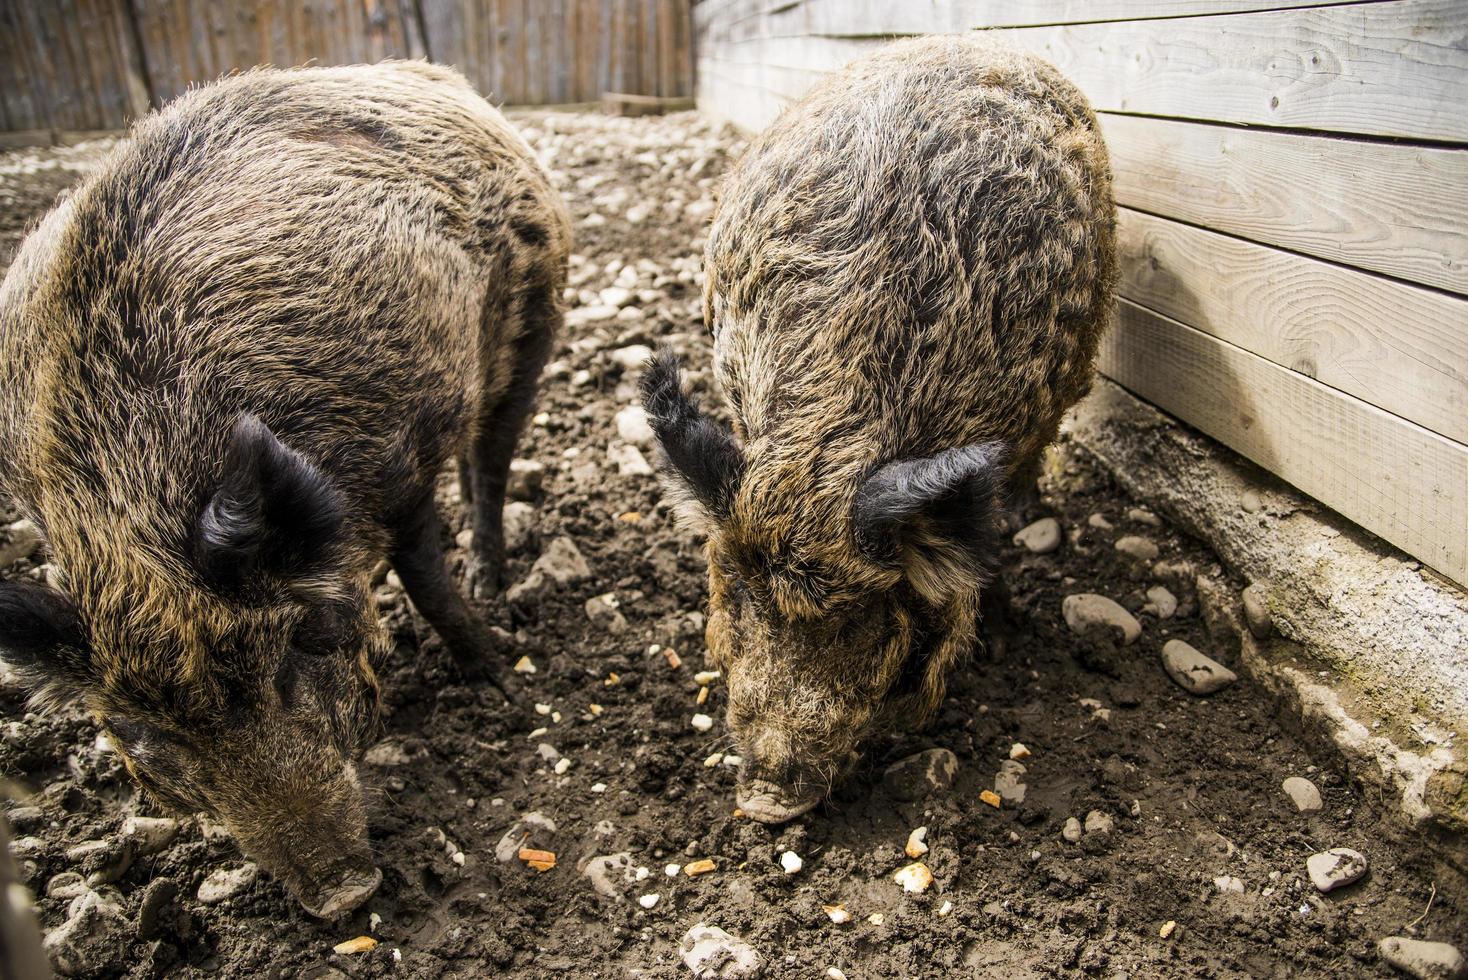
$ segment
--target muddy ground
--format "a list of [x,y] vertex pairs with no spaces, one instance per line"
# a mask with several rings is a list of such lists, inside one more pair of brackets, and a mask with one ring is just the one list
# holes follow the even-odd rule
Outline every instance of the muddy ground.
[[[37,717],[14,687],[0,687],[0,771],[33,796],[9,802],[22,863],[48,929],[62,928],[74,903],[114,906],[82,949],[89,975],[264,977],[684,977],[679,941],[698,922],[719,927],[754,947],[768,977],[984,977],[1390,976],[1375,947],[1388,934],[1468,942],[1468,892],[1428,848],[1405,836],[1334,761],[1288,732],[1274,704],[1247,677],[1203,699],[1183,692],[1159,666],[1162,643],[1178,637],[1228,665],[1238,649],[1226,616],[1204,617],[1210,595],[1231,606],[1241,587],[1204,547],[1142,513],[1077,449],[1061,444],[1049,462],[1038,516],[1058,517],[1065,540],[1048,555],[1013,546],[1006,556],[1017,630],[1004,657],[980,656],[956,677],[931,729],[879,739],[829,804],[786,827],[769,828],[736,816],[719,684],[698,707],[704,568],[698,543],[673,525],[654,480],[624,444],[613,416],[634,399],[628,346],[669,342],[685,353],[699,389],[708,389],[709,343],[702,329],[696,271],[714,183],[739,143],[688,114],[644,121],[535,112],[515,117],[556,174],[577,222],[573,314],[520,455],[543,466],[542,485],[525,499],[508,580],[521,583],[551,541],[568,537],[590,565],[587,579],[523,587],[483,609],[507,634],[507,658],[529,657],[526,697],[547,713],[506,713],[486,691],[458,684],[438,643],[389,577],[377,594],[398,645],[383,668],[387,737],[363,766],[377,790],[370,832],[385,876],[379,894],[347,923],[313,921],[263,872],[213,905],[197,898],[207,877],[246,865],[238,850],[205,821],[187,819],[172,845],[137,859],[91,900],[75,874],[105,865],[126,816],[152,813],[91,723],[76,712]],[[0,154],[0,263],[10,259],[22,228],[106,146]],[[1138,616],[1143,633],[1132,646],[1070,632],[1060,613],[1067,594],[1107,594]],[[882,777],[887,765],[934,747],[954,753],[956,780],[921,796]],[[1306,857],[1329,847],[1354,847],[1370,861],[1362,881],[1322,896],[1308,881]],[[912,896],[893,881],[910,831],[925,825],[933,886]],[[1017,741],[1028,747],[1023,803],[981,801]],[[625,852],[629,864],[598,893],[578,864]],[[1290,775],[1313,780],[1325,806],[1302,814],[1280,787]],[[558,854],[554,869],[537,873],[512,855],[528,828],[528,844]],[[1155,542],[1158,558],[1132,559],[1114,547],[1127,535]],[[1163,584],[1181,603],[1162,620],[1145,591]],[[369,953],[334,955],[332,945],[363,934],[380,941]],[[452,532],[464,527],[452,481],[442,484]],[[6,576],[45,575],[40,554],[4,569]],[[716,870],[696,877],[664,871],[704,857]],[[1062,835],[1066,820],[1094,813],[1077,843]],[[588,599],[614,592],[618,608],[588,614]],[[66,855],[77,844],[102,839],[101,856]],[[835,924],[822,906],[843,904],[851,920]],[[787,875],[778,858],[790,850],[804,867]],[[699,711],[715,719],[706,733],[691,724]]]

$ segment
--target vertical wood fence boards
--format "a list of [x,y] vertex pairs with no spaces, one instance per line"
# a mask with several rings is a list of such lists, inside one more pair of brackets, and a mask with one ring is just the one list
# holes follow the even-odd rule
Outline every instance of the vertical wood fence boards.
[[1104,374],[1202,430],[1460,583],[1468,584],[1468,121],[1468,0],[925,0],[700,0],[694,6],[700,108],[752,130],[761,128],[825,74],[902,34],[981,32],[1051,59],[1093,99],[1111,150],[1120,215],[1123,305],[1100,358]]
[[0,0],[0,132],[114,129],[193,85],[257,65],[348,64],[394,58],[425,58],[459,67],[490,100],[503,104],[549,104],[596,101],[607,90],[647,96],[684,97],[693,95],[693,37],[688,0],[238,0]]

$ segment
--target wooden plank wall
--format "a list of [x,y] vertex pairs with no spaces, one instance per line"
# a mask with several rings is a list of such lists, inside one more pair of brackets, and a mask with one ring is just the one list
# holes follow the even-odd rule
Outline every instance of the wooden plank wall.
[[1468,109],[1468,0],[935,0],[927,4],[870,0],[702,0],[694,5],[700,107],[752,131],[761,128],[831,70],[901,35],[981,32],[1051,59],[1086,92],[1097,109],[1111,151],[1119,212],[1123,301],[1102,352],[1100,369],[1123,386],[1211,435],[1461,584],[1468,584]]
[[690,0],[235,0],[0,0],[0,132],[115,129],[194,84],[255,65],[346,64],[394,58],[425,58],[457,66],[493,101],[503,104],[546,104],[595,101],[606,89],[640,95],[679,97],[694,92]]

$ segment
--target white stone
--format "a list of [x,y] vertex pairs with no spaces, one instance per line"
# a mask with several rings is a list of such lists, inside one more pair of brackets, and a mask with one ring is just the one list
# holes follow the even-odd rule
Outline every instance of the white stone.
[[1082,837],[1082,825],[1076,817],[1072,816],[1067,818],[1062,829],[1062,836],[1064,840],[1071,843],[1075,843],[1080,841]]
[[1134,643],[1141,633],[1141,625],[1127,610],[1110,598],[1095,594],[1074,594],[1064,598],[1062,605],[1063,616],[1069,628],[1077,634],[1084,634],[1100,625],[1119,631],[1123,645]]
[[651,909],[656,906],[661,896],[656,893],[650,893],[639,896],[638,900],[638,904],[645,909]]
[[1235,682],[1238,677],[1232,671],[1203,654],[1185,641],[1174,639],[1163,645],[1162,664],[1171,678],[1189,693],[1199,696],[1211,694]]
[[636,344],[614,350],[609,355],[610,360],[625,371],[642,370],[653,355],[652,349],[645,345]]
[[654,475],[654,471],[639,448],[630,444],[619,444],[609,448],[607,454],[608,460],[617,466],[618,472],[620,476],[648,477]]
[[927,890],[931,885],[934,879],[930,869],[921,862],[915,862],[898,870],[893,876],[895,881],[901,885],[906,893],[919,894]]
[[1238,877],[1232,876],[1219,876],[1212,879],[1216,889],[1220,894],[1228,894],[1233,893],[1242,894],[1245,890],[1244,883]]
[[1059,521],[1052,517],[1047,517],[1029,524],[1013,536],[1013,542],[1024,547],[1032,553],[1041,554],[1052,552],[1058,548],[1063,538]]
[[1124,536],[1116,541],[1114,545],[1115,549],[1125,555],[1137,561],[1154,561],[1160,553],[1158,546],[1148,538],[1139,536]]
[[649,422],[647,412],[640,406],[635,405],[622,408],[616,413],[615,422],[618,435],[624,442],[642,447],[650,446],[655,442],[656,436]]
[[200,886],[197,895],[199,901],[204,904],[211,905],[223,902],[248,889],[254,882],[258,874],[258,867],[253,862],[247,862],[237,868],[216,870],[208,876]]
[[552,540],[534,564],[533,570],[544,574],[559,584],[563,585],[583,580],[590,577],[591,569],[575,544],[569,537],[561,536]]
[[1317,890],[1323,893],[1354,883],[1366,873],[1368,866],[1366,858],[1357,851],[1347,848],[1334,848],[1311,856],[1306,861],[1308,875]]
[[1114,826],[1114,820],[1111,815],[1101,811],[1093,810],[1087,814],[1084,824],[1084,829],[1087,834],[1096,834],[1107,835],[1113,832]]
[[610,898],[620,898],[627,887],[635,883],[636,879],[630,853],[620,852],[615,854],[591,857],[582,871],[597,893]]
[[1282,789],[1291,799],[1299,812],[1313,812],[1320,811],[1323,807],[1323,800],[1318,788],[1309,780],[1302,777],[1293,776],[1285,779],[1282,784]]
[[39,550],[43,542],[43,537],[37,525],[28,519],[21,519],[9,525],[5,531],[5,542],[0,545],[0,567],[7,566],[19,560],[31,557]]
[[1383,959],[1394,967],[1420,980],[1468,980],[1468,959],[1454,946],[1448,943],[1419,940],[1405,937],[1386,937],[1379,942],[1378,949]]
[[1171,591],[1163,586],[1154,586],[1145,591],[1148,601],[1143,607],[1143,611],[1150,613],[1160,619],[1168,619],[1174,615],[1178,606],[1178,601]]
[[803,867],[803,860],[795,853],[787,850],[781,853],[779,858],[781,866],[786,874],[794,874],[799,872]]
[[700,923],[689,929],[680,942],[680,956],[696,978],[719,978],[723,980],[746,980],[759,976],[763,969],[763,957],[752,946],[719,928]]
[[694,729],[701,732],[708,732],[713,726],[713,719],[705,714],[700,713],[692,715],[691,724]]

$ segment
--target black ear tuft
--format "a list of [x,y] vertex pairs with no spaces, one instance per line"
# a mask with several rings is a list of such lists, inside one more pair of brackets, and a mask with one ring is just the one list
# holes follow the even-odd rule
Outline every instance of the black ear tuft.
[[46,586],[26,581],[0,582],[0,659],[19,674],[23,683],[45,699],[61,701],[75,695],[90,677],[90,659],[85,630],[75,607],[67,597]]
[[700,411],[696,401],[681,390],[679,360],[669,349],[663,348],[651,360],[641,382],[643,404],[667,462],[687,486],[694,498],[716,517],[726,516],[744,469],[744,457],[732,434]]
[[227,447],[218,489],[205,507],[198,524],[198,551],[204,574],[212,582],[224,588],[235,588],[250,576],[261,573],[287,577],[304,574],[328,560],[339,535],[345,507],[342,495],[309,460],[280,441],[266,424],[251,415],[242,415],[236,422]]
[[992,442],[946,450],[929,457],[893,461],[879,468],[863,484],[854,503],[853,521],[857,547],[872,561],[894,561],[905,541],[914,532],[923,534],[931,541],[958,548],[972,562],[982,567],[991,562],[997,547],[997,500],[1002,490],[1007,453],[1001,443]]

